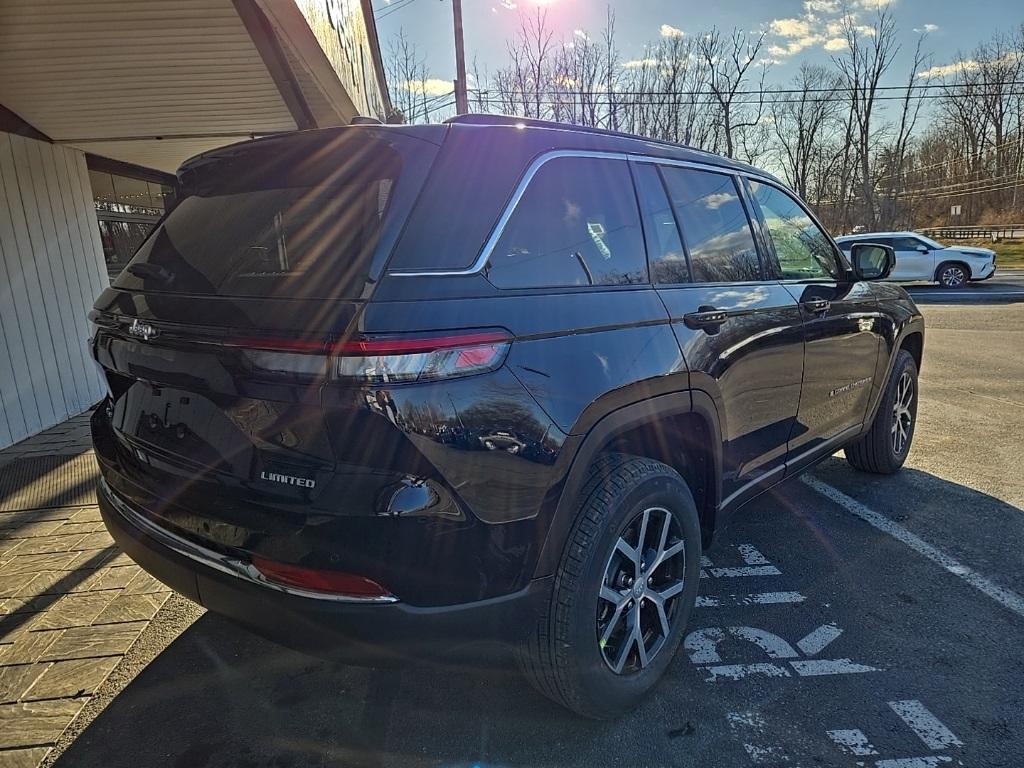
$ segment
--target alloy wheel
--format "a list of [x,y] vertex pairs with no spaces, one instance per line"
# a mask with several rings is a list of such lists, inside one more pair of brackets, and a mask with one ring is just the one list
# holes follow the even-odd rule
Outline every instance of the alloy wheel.
[[963,284],[966,280],[966,275],[964,271],[961,267],[954,265],[950,265],[943,269],[940,275],[940,282],[946,287],[957,287]]
[[684,584],[683,579],[685,564],[684,542],[679,523],[666,508],[652,507],[642,511],[631,520],[617,540],[606,566],[600,590],[597,617],[597,639],[604,661],[615,674],[633,674],[648,666],[663,648],[670,634]]
[[904,371],[900,377],[893,406],[893,422],[891,431],[893,452],[898,456],[902,455],[909,441],[914,418],[912,408],[914,396],[914,382],[909,372]]

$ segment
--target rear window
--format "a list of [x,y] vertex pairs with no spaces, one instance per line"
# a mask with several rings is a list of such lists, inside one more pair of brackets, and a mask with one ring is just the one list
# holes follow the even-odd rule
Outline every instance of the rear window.
[[[329,139],[298,137],[238,147],[197,160],[182,172],[182,199],[140,247],[130,264],[113,285],[124,289],[204,295],[309,298],[359,297],[365,290],[386,228],[405,216],[409,205],[396,203],[396,197],[407,185],[419,189],[426,167],[409,169],[409,148],[398,148],[394,141],[372,138],[359,129],[337,133]],[[426,142],[405,138],[421,152],[437,149]]]

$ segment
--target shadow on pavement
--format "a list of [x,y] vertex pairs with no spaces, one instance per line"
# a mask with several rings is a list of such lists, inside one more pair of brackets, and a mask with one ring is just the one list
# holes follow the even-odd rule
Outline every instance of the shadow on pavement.
[[[725,711],[783,712],[792,731],[772,736],[799,744],[802,734],[824,738],[823,721],[841,721],[847,706],[877,705],[876,678],[776,685],[774,680],[751,682],[749,687],[703,688],[684,653],[679,654],[665,680],[637,711],[612,724],[580,720],[531,690],[510,661],[505,668],[485,670],[412,663],[399,669],[377,670],[335,665],[284,649],[206,613],[143,670],[85,730],[56,763],[58,768],[136,766],[244,768],[302,766],[557,766],[710,765],[727,755],[745,765],[742,748],[726,724]],[[951,597],[966,589],[969,601],[957,611],[1001,611],[951,576],[943,581],[932,564],[795,481],[749,506],[708,554],[725,558],[738,542],[754,542],[777,558],[789,588],[800,588],[808,600],[783,615],[805,629],[835,620],[849,629],[845,651],[892,669],[922,667],[915,685],[940,700],[964,685],[994,685],[985,670],[962,674],[936,660],[930,638]],[[888,513],[915,528],[944,509],[957,521],[947,535],[968,534],[978,521],[959,513],[970,508],[983,517],[1001,518],[1000,536],[1019,542],[1024,520],[1017,509],[984,494],[915,470],[887,479],[858,474],[834,459],[818,470],[817,475],[870,503],[888,496]],[[701,588],[754,590],[763,586],[715,583]],[[721,615],[698,611],[692,624],[721,621]],[[953,643],[966,642],[962,631],[940,630]],[[989,659],[991,650],[984,646],[967,655],[972,659]],[[739,607],[731,621],[745,624],[749,612]],[[902,649],[890,659],[875,646]],[[816,759],[832,755],[825,740]],[[973,565],[970,551],[961,551],[965,563]],[[819,690],[819,698],[806,698],[807,690]],[[988,718],[991,702],[982,705]]]
[[[565,765],[578,762],[581,743],[590,746],[607,725],[576,719],[534,692],[516,671],[510,659],[507,669],[487,671],[419,664],[384,671],[337,665],[292,652],[252,635],[214,615],[206,614],[165,650],[107,707],[57,762],[56,766],[173,766],[177,768],[273,766],[494,765],[480,761],[483,754],[503,756],[497,765]],[[632,717],[614,726],[628,731]]]

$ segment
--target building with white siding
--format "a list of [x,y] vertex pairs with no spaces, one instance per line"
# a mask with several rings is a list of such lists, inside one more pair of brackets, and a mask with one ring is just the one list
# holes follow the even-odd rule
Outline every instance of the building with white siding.
[[0,0],[0,449],[89,408],[102,397],[104,386],[87,352],[89,308],[174,197],[174,171],[183,160],[208,149],[276,132],[347,124],[356,114],[386,119],[391,112],[370,0],[47,0]]

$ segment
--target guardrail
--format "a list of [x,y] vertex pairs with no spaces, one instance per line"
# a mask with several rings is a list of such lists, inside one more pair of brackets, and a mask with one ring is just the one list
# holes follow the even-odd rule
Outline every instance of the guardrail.
[[964,239],[988,239],[995,241],[1009,239],[1024,239],[1024,224],[1015,224],[1011,225],[986,225],[954,226],[927,228],[916,230],[922,234],[939,239],[955,240]]

